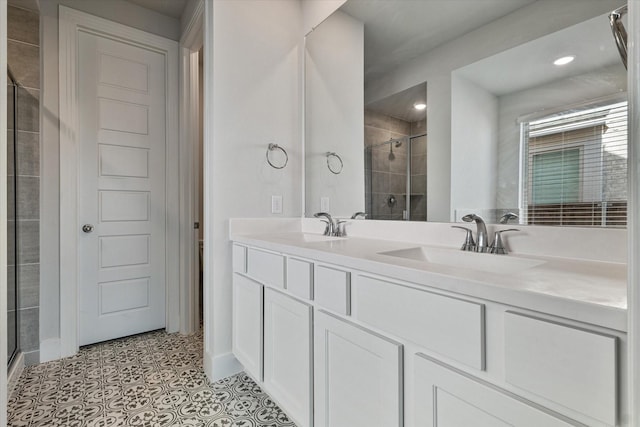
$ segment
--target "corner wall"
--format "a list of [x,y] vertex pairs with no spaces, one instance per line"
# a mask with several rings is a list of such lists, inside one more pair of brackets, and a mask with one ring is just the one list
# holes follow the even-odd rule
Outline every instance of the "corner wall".
[[[231,266],[231,245],[229,239],[229,219],[248,217],[300,217],[302,213],[301,150],[302,120],[301,116],[302,66],[302,14],[300,1],[276,0],[267,2],[259,0],[213,1],[205,4],[205,106],[205,235],[205,325],[205,370],[211,380],[228,376],[237,366],[232,363],[231,310],[232,275]],[[265,155],[268,143],[277,143],[287,150],[290,160],[284,169],[273,169],[266,162]],[[271,215],[271,195],[283,195],[283,214]]]

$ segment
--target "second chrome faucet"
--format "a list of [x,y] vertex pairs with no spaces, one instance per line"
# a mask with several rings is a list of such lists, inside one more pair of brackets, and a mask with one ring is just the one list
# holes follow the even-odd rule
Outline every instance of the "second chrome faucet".
[[471,251],[483,253],[504,254],[508,254],[502,242],[501,234],[505,232],[516,231],[520,231],[516,229],[496,230],[494,240],[490,245],[488,242],[488,236],[485,222],[481,217],[475,214],[469,214],[462,217],[462,220],[466,222],[475,222],[477,227],[476,234],[476,239],[474,242],[472,231],[464,227],[456,226],[451,226],[454,228],[460,228],[467,231],[465,241],[461,249],[467,251]]

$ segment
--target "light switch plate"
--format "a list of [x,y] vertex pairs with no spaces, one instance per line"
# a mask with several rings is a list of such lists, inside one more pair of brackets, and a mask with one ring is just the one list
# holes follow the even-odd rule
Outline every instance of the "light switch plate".
[[323,212],[329,212],[330,210],[330,198],[328,197],[321,197],[320,204],[320,211]]
[[280,195],[272,195],[271,202],[271,213],[276,214],[282,214],[283,210],[283,197]]

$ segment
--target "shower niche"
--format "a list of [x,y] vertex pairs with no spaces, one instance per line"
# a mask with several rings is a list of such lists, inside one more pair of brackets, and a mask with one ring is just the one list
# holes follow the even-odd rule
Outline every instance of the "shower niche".
[[426,108],[426,82],[387,98],[365,106],[364,120],[365,150],[365,204],[368,219],[381,220],[399,220],[426,221],[427,205],[426,189],[427,179],[427,159]]

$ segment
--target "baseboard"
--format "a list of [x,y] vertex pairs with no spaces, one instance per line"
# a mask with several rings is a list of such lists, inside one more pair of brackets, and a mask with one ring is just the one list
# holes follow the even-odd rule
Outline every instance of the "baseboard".
[[57,360],[61,358],[61,345],[60,338],[51,338],[40,342],[40,363],[49,362],[47,361]]
[[19,352],[16,357],[9,370],[7,378],[7,397],[11,398],[16,385],[20,376],[23,371],[25,366],[23,353]]
[[215,382],[219,380],[236,374],[242,372],[244,368],[238,361],[232,353],[228,353],[216,356],[212,356],[208,353],[204,353],[204,368],[207,376],[211,382]]

